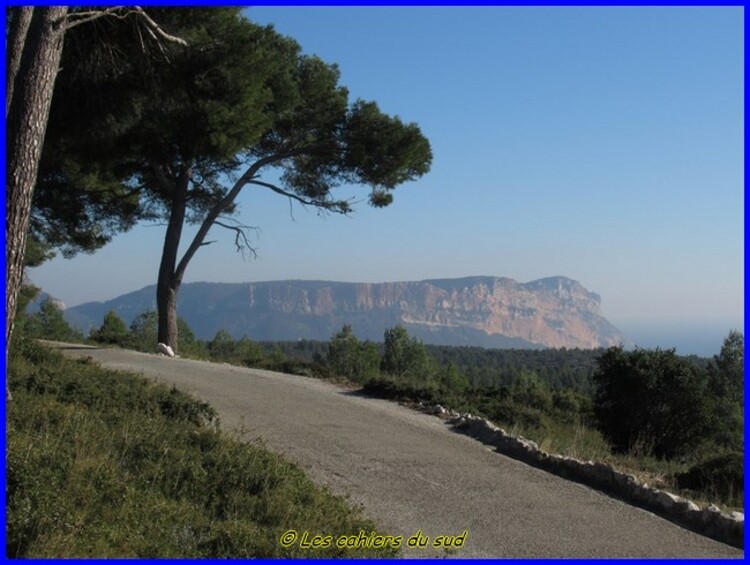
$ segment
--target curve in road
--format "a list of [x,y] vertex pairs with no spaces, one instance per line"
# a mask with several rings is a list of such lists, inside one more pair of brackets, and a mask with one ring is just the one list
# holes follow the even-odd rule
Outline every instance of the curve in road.
[[[261,438],[267,446],[299,464],[314,480],[364,506],[366,514],[382,526],[384,535],[403,536],[403,554],[407,557],[430,556],[543,558],[566,557],[622,558],[627,557],[743,557],[743,551],[703,537],[638,508],[496,453],[472,438],[452,432],[441,420],[384,400],[367,398],[315,379],[199,361],[172,358],[123,350],[56,344],[66,355],[92,358],[106,367],[134,372],[178,388],[210,403],[218,412],[224,428],[237,429],[247,439]],[[448,550],[431,546],[438,535],[457,536],[467,531],[463,548]],[[406,540],[418,532],[429,540],[424,548],[406,548]]]

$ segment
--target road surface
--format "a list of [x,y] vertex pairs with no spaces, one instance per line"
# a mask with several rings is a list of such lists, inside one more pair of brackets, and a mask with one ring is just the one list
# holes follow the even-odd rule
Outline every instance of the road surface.
[[[151,379],[172,385],[210,403],[218,412],[224,429],[240,429],[247,439],[261,438],[269,447],[299,464],[315,481],[363,506],[367,515],[379,524],[383,535],[403,536],[404,557],[424,556],[549,558],[560,557],[742,557],[742,551],[686,530],[648,512],[504,456],[466,436],[454,432],[438,418],[416,412],[389,401],[366,398],[326,382],[271,372],[121,350],[57,344],[65,354],[77,357],[90,356],[106,367],[140,373]],[[431,547],[438,535],[455,536],[467,531],[464,546],[449,552]],[[406,549],[406,540],[420,531],[429,540],[425,548]]]

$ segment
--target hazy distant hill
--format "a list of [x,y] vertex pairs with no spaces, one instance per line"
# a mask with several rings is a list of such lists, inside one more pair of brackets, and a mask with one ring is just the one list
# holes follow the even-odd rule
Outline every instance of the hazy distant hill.
[[[257,340],[327,339],[345,324],[350,324],[359,338],[382,341],[384,329],[400,324],[426,343],[507,348],[573,347],[590,348],[632,342],[600,315],[600,297],[573,280],[563,277],[552,277],[521,284],[509,278],[486,277],[384,283],[355,283],[312,281],[282,281],[251,283],[190,283],[183,285],[179,297],[179,313],[200,338],[209,339],[221,328],[238,337],[245,335]],[[150,286],[103,303],[88,303],[66,310],[66,319],[85,331],[100,325],[106,312],[114,309],[128,324],[141,312],[155,308],[155,286]]]

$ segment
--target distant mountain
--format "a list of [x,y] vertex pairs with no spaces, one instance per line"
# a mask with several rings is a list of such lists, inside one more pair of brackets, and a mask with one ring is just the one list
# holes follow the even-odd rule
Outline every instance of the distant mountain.
[[[185,319],[199,338],[210,339],[222,328],[237,338],[246,335],[255,340],[326,340],[345,324],[350,324],[358,338],[382,341],[385,329],[400,324],[425,343],[444,345],[471,345],[492,348],[541,348],[545,347],[590,348],[620,344],[631,345],[630,341],[600,314],[600,297],[569,278],[555,276],[521,284],[509,278],[472,277],[466,278],[384,283],[355,283],[312,281],[284,281],[249,283],[189,283],[182,286],[179,296],[179,315]],[[155,286],[150,286],[105,302],[86,303],[66,310],[66,320],[85,331],[100,325],[107,311],[114,310],[129,324],[139,313],[155,309]]]

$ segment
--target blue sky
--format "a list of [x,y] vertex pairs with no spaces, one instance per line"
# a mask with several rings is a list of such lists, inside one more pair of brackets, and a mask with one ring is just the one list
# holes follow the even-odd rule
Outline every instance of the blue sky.
[[[256,243],[259,259],[244,261],[235,255],[231,234],[215,230],[209,237],[220,241],[200,251],[189,268],[185,281],[253,281],[283,279],[322,279],[372,282],[480,275],[506,276],[522,282],[563,274],[602,295],[602,314],[643,346],[677,347],[685,352],[715,353],[728,329],[744,325],[744,201],[744,35],[743,8],[607,7],[434,7],[259,7],[247,9],[248,16],[298,40],[304,51],[338,64],[351,97],[377,101],[384,111],[418,123],[432,144],[434,159],[431,172],[419,181],[397,188],[393,206],[379,211],[362,204],[352,217],[321,217],[253,187],[239,198],[242,220],[260,228]],[[155,283],[164,227],[141,226],[96,253],[71,260],[56,259],[30,272],[33,281],[69,305],[110,298]],[[366,196],[362,187],[341,187],[341,196]]]

